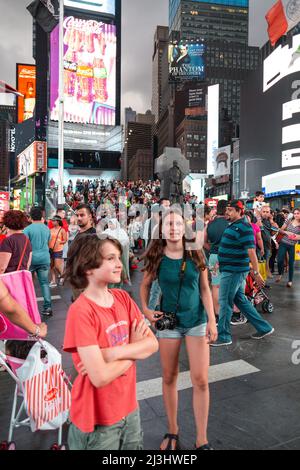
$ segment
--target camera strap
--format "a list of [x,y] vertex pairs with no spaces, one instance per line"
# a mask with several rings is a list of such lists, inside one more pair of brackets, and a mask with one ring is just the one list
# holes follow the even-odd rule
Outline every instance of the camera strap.
[[178,311],[179,307],[180,296],[183,282],[184,276],[186,270],[187,260],[187,254],[185,249],[183,259],[181,266],[180,273],[180,280],[178,293],[176,306],[174,314],[176,315]]

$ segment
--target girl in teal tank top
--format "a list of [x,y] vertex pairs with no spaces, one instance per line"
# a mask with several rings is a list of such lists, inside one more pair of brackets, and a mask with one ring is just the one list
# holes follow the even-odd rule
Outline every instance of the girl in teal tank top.
[[[161,444],[161,450],[172,450],[180,448],[178,431],[177,412],[178,401],[177,382],[179,371],[179,354],[182,340],[185,339],[188,354],[193,391],[194,412],[197,431],[194,447],[198,450],[212,450],[207,438],[207,432],[209,405],[208,371],[209,367],[209,343],[217,340],[217,330],[211,293],[209,285],[204,253],[200,250],[189,249],[185,236],[187,230],[184,219],[178,211],[172,209],[165,213],[160,222],[157,238],[152,241],[144,257],[145,261],[144,276],[140,290],[142,307],[144,313],[153,326],[161,317],[162,313],[176,313],[176,328],[158,331],[163,380],[163,394],[168,420],[169,429]],[[148,308],[148,304],[151,285],[156,278],[158,280],[162,293],[160,312],[153,311]],[[180,286],[180,274],[185,259],[186,263]],[[186,238],[191,241],[191,236]]]

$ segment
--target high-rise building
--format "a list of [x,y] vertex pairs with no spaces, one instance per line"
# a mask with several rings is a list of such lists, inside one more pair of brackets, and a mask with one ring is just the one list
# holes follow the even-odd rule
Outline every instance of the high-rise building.
[[171,31],[180,31],[183,39],[193,39],[216,40],[248,44],[248,0],[169,0],[169,26]]
[[11,129],[12,124],[16,121],[16,106],[11,106],[1,105],[0,108],[0,189],[7,189],[9,185],[10,171],[10,151],[13,149],[10,149]]
[[123,173],[123,179],[125,180],[130,179],[129,169],[132,168],[131,161],[137,154],[141,150],[145,151],[147,150],[151,151],[153,160],[153,124],[137,122],[129,122],[127,128],[125,138],[124,158],[123,159],[124,164]]
[[147,181],[153,178],[153,153],[151,149],[140,149],[130,161],[129,164],[129,168],[128,179],[134,181],[142,180]]
[[157,123],[161,114],[163,106],[162,100],[163,88],[163,81],[162,79],[163,71],[168,68],[168,57],[166,53],[168,48],[169,40],[169,28],[165,26],[157,26],[157,28],[154,37],[154,47],[152,59],[152,105],[151,103],[152,112],[155,116],[155,122]]
[[247,77],[250,71],[258,69],[259,63],[259,48],[248,47],[248,0],[169,0],[169,24],[170,30],[179,32],[181,40],[188,42],[203,40],[206,47],[205,61],[206,65],[206,80],[209,85],[220,83],[220,107],[226,109],[230,118],[235,122],[239,124],[240,116],[240,98],[241,84]]
[[137,113],[130,107],[126,108],[125,109],[125,131],[127,127],[127,126],[129,122],[136,122],[136,119]]
[[[64,108],[64,184],[75,174],[78,178],[98,178],[106,180],[120,177],[120,163],[122,148],[122,130],[120,126],[121,48],[121,0],[105,2],[83,2],[78,0],[65,2],[64,41],[64,69],[65,79],[64,93],[65,97]],[[46,33],[35,23],[33,34],[34,55],[37,67],[37,102],[35,116],[35,140],[47,142],[47,157],[48,169],[44,184],[44,193],[52,179],[59,182],[58,159],[58,115],[59,107],[58,84],[59,69],[58,65],[59,33],[57,26],[50,34]],[[55,6],[57,0],[52,0]]]
[[155,117],[151,112],[150,110],[147,110],[146,113],[142,114],[143,113],[138,113],[136,117],[136,122],[139,123],[154,125],[155,123]]

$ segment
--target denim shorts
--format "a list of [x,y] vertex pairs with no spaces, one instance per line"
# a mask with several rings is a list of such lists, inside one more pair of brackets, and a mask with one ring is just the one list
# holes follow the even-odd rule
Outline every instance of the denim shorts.
[[173,330],[170,330],[156,331],[156,335],[158,339],[182,339],[186,337],[186,336],[197,337],[205,337],[206,335],[207,323],[204,323],[192,328],[185,328],[177,327]]
[[58,251],[60,252],[52,252],[51,257],[53,260],[56,259],[62,259],[63,257],[63,251]]

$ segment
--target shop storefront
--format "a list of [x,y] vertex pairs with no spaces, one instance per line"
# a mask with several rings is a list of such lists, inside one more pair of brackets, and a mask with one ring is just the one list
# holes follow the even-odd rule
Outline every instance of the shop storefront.
[[15,181],[13,188],[13,194],[14,198],[13,205],[14,209],[27,210],[34,205],[45,206],[45,198],[44,194],[45,190],[45,182],[47,167],[47,146],[46,142],[41,142],[35,141],[20,154],[17,156],[16,165],[17,178]]

